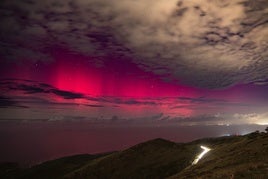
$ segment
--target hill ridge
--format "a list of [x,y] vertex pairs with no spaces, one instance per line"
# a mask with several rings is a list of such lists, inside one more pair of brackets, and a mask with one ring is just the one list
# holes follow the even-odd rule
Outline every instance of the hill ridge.
[[[229,178],[234,176],[236,178],[268,178],[268,133],[263,133],[255,132],[250,134],[242,136],[234,136],[215,138],[208,138],[197,140],[187,143],[176,143],[160,138],[153,139],[133,146],[125,150],[97,156],[88,154],[68,157],[50,161],[25,170],[14,170],[13,174],[10,172],[6,173],[0,170],[1,177],[19,179],[26,179],[37,178],[42,179],[59,178],[72,179],[117,178],[154,178],[152,179],[168,178],[172,179],[177,178]],[[201,152],[200,145],[206,145],[212,149],[211,152],[207,153],[196,165],[191,165],[196,156]],[[38,167],[42,169],[37,171]],[[67,160],[66,163],[61,161]],[[82,156],[87,156],[87,159]],[[75,159],[72,162],[72,157]],[[57,173],[54,171],[60,171]]]

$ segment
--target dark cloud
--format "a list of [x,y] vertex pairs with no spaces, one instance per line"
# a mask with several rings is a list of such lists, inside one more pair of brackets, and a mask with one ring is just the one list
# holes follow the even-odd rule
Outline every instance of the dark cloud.
[[20,105],[19,102],[16,101],[11,98],[3,96],[0,96],[0,108],[4,108],[15,107],[23,108],[27,108],[27,106]]
[[142,100],[140,101],[132,99],[133,100],[121,100],[116,102],[117,104],[121,104],[134,105],[156,105],[158,104],[154,101],[146,101]]
[[0,89],[1,91],[8,90],[19,90],[24,91],[24,92],[29,94],[40,93],[48,93],[50,89],[51,86],[47,85],[48,86],[44,86],[44,84],[39,84],[38,82],[30,80],[12,79],[1,79],[0,82]]
[[21,90],[25,92],[26,93],[30,94],[41,93],[49,93],[49,91],[47,91],[47,90],[37,86],[31,86],[23,84],[19,84],[17,87],[17,90]]
[[29,94],[48,93],[54,94],[63,98],[68,99],[78,99],[86,97],[83,95],[84,94],[67,91],[62,90],[58,89],[55,88],[50,85],[29,80],[23,80],[9,79],[7,80],[2,80],[0,83],[0,87],[1,91],[5,91],[12,90],[16,91],[17,90],[24,92],[25,94]]
[[92,105],[84,105],[90,107],[94,107],[98,108],[105,107],[104,105],[94,105],[90,104]]
[[[3,59],[27,59],[47,61],[51,60],[49,49],[59,46],[69,49],[75,53],[81,53],[85,55],[102,56],[108,55],[119,56],[129,56],[139,67],[159,75],[166,79],[166,76],[186,84],[207,88],[223,88],[238,83],[248,83],[268,80],[268,65],[267,61],[268,53],[268,33],[267,29],[268,21],[268,15],[267,10],[268,4],[267,0],[230,0],[226,1],[222,0],[200,0],[192,1],[172,0],[168,1],[162,0],[124,0],[119,3],[115,0],[86,0],[56,1],[52,0],[42,1],[33,0],[29,1],[3,0],[0,5],[0,16],[1,24],[0,28],[1,48],[0,53]],[[96,62],[96,66],[103,65],[100,57]]]
[[54,89],[52,89],[51,92],[66,99],[77,99],[84,98],[84,95],[80,93],[76,93],[62,90]]
[[[259,122],[264,123],[268,115],[255,116],[257,115],[245,115],[243,113],[249,114],[253,111],[260,111],[260,113],[266,112],[265,104],[252,102],[248,104],[244,102],[229,101],[205,96],[197,97],[177,97],[139,98],[135,99],[114,97],[93,97],[73,92],[60,90],[50,85],[28,80],[20,80],[10,79],[0,81],[0,107],[2,111],[1,119],[19,119],[25,121],[29,120],[44,119],[44,121],[60,121],[64,120],[69,121],[74,120],[78,120],[82,121],[87,120],[101,124],[108,123],[145,124],[168,124],[191,125],[207,124],[205,125],[246,123],[250,120],[253,124],[255,119]],[[125,113],[124,109],[138,109],[142,109],[141,113]],[[13,112],[27,107],[26,113]],[[55,98],[61,97],[61,100],[55,100]],[[80,100],[71,100],[73,99],[82,99]],[[28,119],[30,113],[32,116]],[[260,87],[256,85],[254,88]],[[222,112],[222,114],[214,114]],[[242,114],[234,114],[238,112]],[[205,113],[207,115],[200,115]]]
[[9,107],[11,106],[15,106],[18,104],[16,102],[9,98],[2,96],[0,96],[0,107],[3,108]]
[[[67,100],[72,99],[83,99],[91,104],[83,103],[84,106],[93,107],[106,107],[103,105],[99,105],[98,103],[104,104],[115,105],[142,105],[153,106],[161,104],[160,99],[131,99],[127,98],[107,97],[96,97],[88,96],[83,94],[70,91],[62,90],[56,88],[48,84],[38,82],[29,80],[8,79],[4,79],[0,81],[0,91],[3,93],[11,93],[15,92],[20,91],[24,94],[28,94],[32,95],[39,94],[55,95]],[[58,103],[48,100],[34,96],[30,96],[26,98],[16,96],[16,100],[22,103],[37,104],[49,104],[53,105],[57,104],[64,105],[75,105],[72,103],[63,103],[65,102]],[[5,102],[3,97],[3,103]],[[12,102],[10,98],[9,102]],[[6,98],[7,101],[9,98]]]
[[117,105],[150,105],[152,106],[161,104],[160,99],[144,99],[146,98],[140,99],[132,99],[121,97],[123,98],[113,97],[97,97],[99,98],[89,97],[87,95],[86,99],[92,101],[108,103],[111,103]]
[[264,85],[268,86],[268,78],[267,80],[257,81],[254,82],[255,85]]
[[202,97],[195,98],[185,97],[180,97],[178,98],[179,100],[188,101],[192,103],[213,103],[217,102],[218,103],[223,103],[227,101],[221,99],[217,99]]
[[[53,106],[53,108],[62,109],[79,105],[92,108],[103,108],[104,111],[116,107],[120,108],[123,107],[130,107],[157,108],[161,106],[161,108],[166,108],[177,114],[181,111],[187,110],[194,111],[198,113],[205,111],[208,113],[208,111],[212,112],[216,110],[221,111],[225,109],[226,107],[240,110],[257,107],[261,110],[266,103],[266,101],[263,95],[253,97],[258,99],[262,99],[260,103],[248,102],[237,102],[203,96],[199,97],[175,97],[141,98],[135,98],[135,99],[120,97],[94,97],[83,94],[70,91],[66,91],[58,89],[50,85],[29,80],[22,80],[11,79],[0,81],[0,91],[5,96],[1,98],[1,108],[14,107],[49,106]],[[58,97],[65,99],[59,102],[53,98]],[[261,88],[260,94],[265,94],[265,90]],[[78,102],[74,101],[73,99],[82,99]]]
[[222,106],[237,107],[249,107],[253,105],[251,104],[246,103],[242,103],[228,102],[218,102],[220,103],[215,103],[215,105]]
[[223,120],[223,118],[219,116],[211,115],[198,115],[200,116],[186,117],[176,118],[174,119],[180,122],[201,122],[199,123],[213,121],[218,121]]

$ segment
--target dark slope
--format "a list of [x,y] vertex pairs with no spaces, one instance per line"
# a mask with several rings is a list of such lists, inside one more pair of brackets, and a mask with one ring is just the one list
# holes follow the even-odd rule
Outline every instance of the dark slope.
[[6,162],[4,163],[0,163],[0,178],[6,178],[4,179],[15,178],[13,177],[17,176],[23,171],[17,163]]
[[28,169],[26,169],[21,172],[15,177],[13,178],[28,179],[44,179],[61,178],[66,174],[83,166],[89,162],[100,157],[102,157],[109,154],[91,155],[87,154],[84,154],[80,155],[76,155],[62,158],[45,162],[39,165],[34,166]]
[[184,168],[188,166],[194,157],[192,154],[196,152],[196,148],[194,145],[178,144],[161,139],[156,139],[145,143],[139,144],[126,150],[121,152],[115,153],[106,157],[97,159],[93,161],[89,164],[65,176],[65,178],[79,178],[83,179],[90,178],[90,179],[95,178],[140,178],[164,178],[172,175],[180,171]]
[[[125,178],[148,178],[152,179],[163,178],[230,178],[268,178],[268,133],[253,133],[243,136],[235,136],[203,139],[194,141],[189,143],[179,144],[161,139],[157,139],[136,145],[126,150],[103,155],[80,155],[49,161],[25,170],[19,169],[15,164],[9,164],[3,165],[0,169],[1,178],[20,178],[52,179],[56,178],[75,179],[114,178],[118,179]],[[208,154],[195,165],[193,167],[191,164],[197,154],[201,153],[200,145],[204,145],[212,149]]]
[[196,141],[194,142],[201,143],[207,143],[212,149],[197,165],[188,167],[177,174],[171,177],[172,179],[177,178],[181,179],[185,178],[223,178],[221,179],[230,178],[253,178],[264,179],[268,178],[268,134],[260,133],[253,133],[243,136],[238,136],[223,138],[219,138]]

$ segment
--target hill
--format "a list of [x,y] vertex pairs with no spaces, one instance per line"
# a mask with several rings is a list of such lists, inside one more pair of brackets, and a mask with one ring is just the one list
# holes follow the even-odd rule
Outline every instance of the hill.
[[197,165],[187,167],[183,170],[177,174],[169,178],[170,179],[181,178],[179,179],[188,178],[220,178],[224,179],[229,178],[255,178],[262,179],[268,178],[268,134],[255,132],[244,136],[236,136],[232,137],[211,139],[206,140],[194,141],[197,143],[206,143],[209,147],[213,149],[208,153],[204,159],[200,161]]
[[0,178],[11,179],[15,178],[24,179],[32,178],[33,179],[43,179],[56,178],[60,178],[71,171],[75,170],[85,165],[92,160],[102,157],[109,154],[108,152],[108,154],[104,154],[94,155],[84,154],[65,157],[54,160],[48,161],[38,165],[34,166],[33,167],[24,169],[19,167],[17,164],[13,163],[3,163],[0,167]]
[[194,159],[193,153],[196,153],[197,151],[194,145],[177,144],[172,142],[161,139],[156,139],[151,141],[139,144],[124,151],[116,153],[94,161],[83,167],[65,176],[65,178],[105,178],[164,178],[172,175],[178,172],[189,165],[190,161]]
[[[156,139],[136,145],[126,150],[100,155],[80,155],[63,158],[46,162],[42,164],[26,169],[18,169],[17,165],[1,166],[0,173],[5,178],[25,178],[29,179],[34,178],[62,178],[69,179],[120,178],[167,178],[171,179],[178,178],[268,178],[268,134],[255,132],[244,136],[234,136],[215,138],[200,139],[189,143],[179,143],[179,144],[162,139]],[[193,159],[201,152],[200,145],[204,145],[212,149],[196,165],[192,165]]]

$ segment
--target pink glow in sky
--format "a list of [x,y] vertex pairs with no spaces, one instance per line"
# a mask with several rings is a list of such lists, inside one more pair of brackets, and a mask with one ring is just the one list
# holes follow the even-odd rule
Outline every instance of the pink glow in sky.
[[172,97],[187,96],[191,97],[196,96],[197,92],[195,88],[163,81],[160,75],[158,76],[150,72],[145,72],[132,63],[127,59],[113,59],[116,57],[106,57],[105,62],[105,66],[98,67],[91,61],[96,57],[88,57],[69,53],[63,50],[54,51],[54,60],[46,64],[40,63],[36,63],[32,64],[27,61],[25,63],[12,66],[12,64],[6,65],[11,69],[2,75],[2,77],[11,78],[15,78],[33,80],[49,84],[54,86],[62,90],[66,90],[96,96],[108,96],[131,97]]
[[[67,141],[66,145],[75,146],[76,141],[70,144],[68,139],[81,139],[80,144],[88,143],[87,139],[93,139],[89,145],[100,151],[121,148],[111,143],[117,141],[118,136],[125,137],[128,144],[148,139],[150,131],[156,131],[158,137],[169,137],[180,136],[175,140],[191,139],[183,134],[196,134],[195,126],[205,127],[202,133],[214,131],[209,126],[223,126],[257,124],[268,124],[268,60],[267,10],[268,2],[244,0],[215,1],[151,0],[128,0],[120,1],[95,0],[61,1],[56,3],[52,0],[12,1],[0,2],[0,122],[7,121],[7,129],[0,128],[0,147],[13,142],[13,134],[19,144],[24,141],[16,133],[17,126],[38,123],[37,128],[47,125],[56,125],[55,135],[51,135],[49,127],[45,129],[44,136],[50,135],[47,141],[40,139],[35,145],[50,147],[49,142],[54,140],[56,146],[63,146],[62,138]],[[78,125],[76,133],[69,132],[55,140],[56,135],[61,135],[62,124],[66,122],[70,126],[67,131],[72,131],[74,125]],[[89,136],[80,135],[84,126],[90,126],[90,130],[96,128],[105,129]],[[130,127],[148,127],[154,130],[135,131],[126,134]],[[160,127],[168,127],[165,132],[174,127],[173,132],[166,135],[161,134]],[[102,134],[109,143],[102,149],[98,148],[98,143],[103,141]],[[14,131],[8,138],[9,124],[14,122]],[[180,134],[177,134],[178,127],[192,126]],[[115,127],[119,134],[109,138],[114,132],[108,132]],[[92,151],[80,146],[75,152]],[[39,130],[33,130],[27,137],[31,136],[35,137]],[[15,145],[10,147],[22,154]],[[214,137],[223,133],[213,132]],[[142,138],[136,140],[135,135]],[[29,125],[28,129],[36,127]]]
[[107,62],[105,66],[97,68],[91,63],[90,65],[90,57],[85,57],[78,55],[67,55],[59,52],[56,56],[56,61],[55,65],[56,70],[54,75],[55,77],[52,84],[61,89],[94,95],[99,96],[144,97],[185,96],[194,96],[196,91],[192,88],[176,84],[164,82],[156,75],[149,72],[145,72],[140,69],[134,64],[125,59],[112,59],[115,57],[107,57]]
[[[72,92],[99,98],[103,97],[116,98],[109,102],[103,100],[90,102],[84,99],[74,99],[71,103],[104,106],[107,108],[99,110],[99,114],[107,112],[107,115],[120,114],[124,116],[137,114],[145,116],[162,113],[165,115],[174,117],[179,116],[193,116],[203,114],[215,114],[223,112],[234,113],[238,110],[244,112],[248,110],[254,111],[254,106],[259,106],[265,103],[265,88],[254,85],[236,85],[230,88],[213,90],[209,89],[203,89],[182,85],[177,81],[165,81],[162,76],[140,68],[129,59],[123,58],[107,57],[102,59],[102,64],[95,64],[97,58],[71,53],[69,50],[57,49],[52,51],[53,60],[48,63],[24,61],[25,63],[14,64],[5,62],[1,77],[4,78],[10,78],[31,80],[51,85],[60,90]],[[64,102],[61,97],[52,97],[58,102]],[[120,105],[120,108],[110,107],[106,105],[112,106],[112,102],[114,106]],[[89,113],[96,114],[91,108]]]

